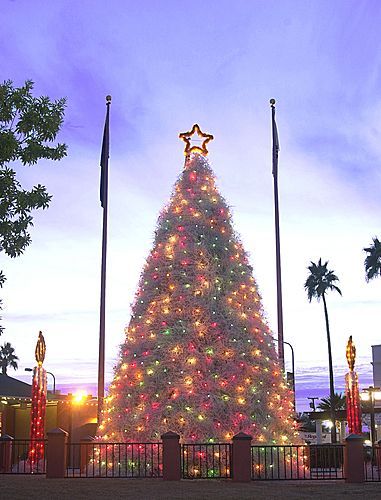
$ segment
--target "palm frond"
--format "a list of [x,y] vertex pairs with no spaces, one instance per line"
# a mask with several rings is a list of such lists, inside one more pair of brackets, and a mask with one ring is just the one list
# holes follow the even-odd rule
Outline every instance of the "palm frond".
[[307,293],[308,300],[311,302],[312,298],[315,298],[319,301],[328,290],[335,291],[342,295],[341,290],[334,283],[339,281],[339,280],[332,270],[328,270],[328,260],[323,265],[321,257],[316,265],[313,261],[309,267],[308,265],[309,274],[305,283],[304,287]]
[[364,263],[366,275],[366,281],[370,282],[369,281],[374,278],[381,275],[381,243],[376,236],[373,239],[373,245],[362,250],[368,254],[365,259]]

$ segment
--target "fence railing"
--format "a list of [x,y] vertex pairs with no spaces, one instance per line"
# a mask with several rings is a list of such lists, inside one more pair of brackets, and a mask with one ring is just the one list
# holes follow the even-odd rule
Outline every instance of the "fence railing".
[[255,445],[251,447],[252,469],[252,480],[289,480],[338,479],[344,479],[343,463],[344,457],[344,445],[336,444],[338,445],[309,445],[263,446]]
[[[12,439],[12,440],[1,443],[0,447],[1,461],[0,474],[46,474],[46,456],[47,440],[32,440],[28,439],[22,440],[18,439],[16,440]],[[31,455],[31,451],[37,448],[39,449],[39,457]]]
[[69,443],[67,446],[68,465],[66,471],[66,477],[129,477],[133,478],[162,477],[162,443],[110,443],[93,441],[95,442]]
[[[345,479],[344,466],[344,451],[346,447],[347,471],[347,480],[352,481],[356,474],[356,481],[381,481],[381,449],[378,445],[371,449],[363,449],[360,441],[347,438],[346,444],[308,445],[250,445],[249,436],[239,435],[233,439],[233,443],[193,443],[179,444],[180,437],[173,432],[163,436],[163,441],[154,443],[111,443],[88,439],[78,443],[66,444],[66,433],[61,431],[62,435],[57,442],[57,432],[52,433],[52,440],[15,440],[7,436],[0,440],[0,474],[46,474],[50,477],[108,477],[181,479],[230,479],[234,481],[265,480],[322,480]],[[239,479],[242,470],[244,470],[245,479]],[[57,476],[57,461],[61,462]]]
[[227,443],[195,443],[193,444],[181,444],[181,463],[182,477],[185,479],[192,479],[231,478],[231,444]]
[[374,446],[376,447],[364,449],[364,467],[365,481],[381,481],[381,448],[378,446]]

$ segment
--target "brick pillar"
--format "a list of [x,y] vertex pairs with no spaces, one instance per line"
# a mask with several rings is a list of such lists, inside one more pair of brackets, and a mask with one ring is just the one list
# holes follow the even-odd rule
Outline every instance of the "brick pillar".
[[345,440],[344,461],[344,470],[347,483],[362,483],[365,481],[364,464],[364,455],[363,442],[364,440],[362,436],[354,434],[350,434]]
[[86,470],[87,466],[94,455],[93,451],[94,449],[94,444],[95,438],[91,436],[86,436],[80,440],[80,473],[87,475]]
[[11,472],[12,466],[12,454],[13,440],[14,438],[6,434],[0,437],[0,472],[6,473]]
[[240,432],[233,437],[232,456],[232,480],[235,482],[251,482],[251,471],[252,467],[251,452],[251,446],[252,436],[249,435],[242,432]]
[[66,474],[67,458],[67,447],[68,433],[60,428],[56,428],[47,433],[48,442],[47,445],[47,467],[46,478],[64,478]]
[[180,445],[179,441],[180,437],[179,435],[171,431],[169,431],[161,436],[163,443],[163,480],[181,480],[181,456]]

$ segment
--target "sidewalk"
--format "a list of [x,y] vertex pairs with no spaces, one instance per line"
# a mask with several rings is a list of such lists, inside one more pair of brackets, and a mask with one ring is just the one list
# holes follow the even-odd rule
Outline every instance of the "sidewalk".
[[259,500],[286,500],[301,499],[306,500],[311,498],[328,500],[335,499],[363,499],[372,500],[381,499],[381,483],[366,483],[362,485],[355,485],[347,484],[343,481],[290,481],[254,482],[242,484],[235,484],[229,481],[217,480],[192,480],[177,482],[165,482],[159,479],[79,479],[49,480],[42,476],[22,476],[0,475],[0,498],[12,500],[29,499],[50,500],[113,499],[164,500],[171,499],[180,500],[236,500],[254,499]]

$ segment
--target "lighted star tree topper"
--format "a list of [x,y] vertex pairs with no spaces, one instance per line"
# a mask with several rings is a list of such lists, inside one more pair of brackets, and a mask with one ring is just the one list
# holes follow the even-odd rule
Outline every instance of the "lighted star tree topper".
[[47,376],[46,371],[42,366],[45,357],[46,347],[45,340],[40,330],[35,351],[35,356],[37,364],[33,371],[32,393],[31,416],[30,441],[29,457],[30,465],[32,471],[38,466],[39,462],[44,456],[44,443],[45,421],[47,386]]
[[[262,309],[261,300],[248,258],[232,225],[229,208],[217,189],[214,175],[208,163],[205,145],[214,137],[203,133],[195,124],[191,131],[180,135],[185,142],[186,165],[174,187],[170,201],[159,217],[153,246],[141,275],[129,325],[125,328],[126,337],[122,346],[99,429],[99,439],[139,442],[157,440],[168,430],[178,432],[184,441],[229,441],[239,430],[251,434],[256,442],[271,443],[287,443],[296,435],[292,414],[292,394],[281,373],[273,340]],[[190,143],[193,133],[205,140],[193,150]]]

